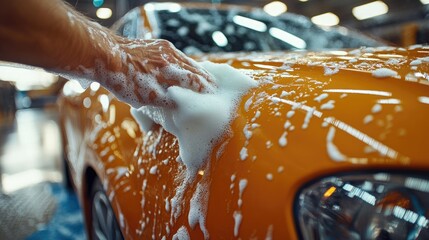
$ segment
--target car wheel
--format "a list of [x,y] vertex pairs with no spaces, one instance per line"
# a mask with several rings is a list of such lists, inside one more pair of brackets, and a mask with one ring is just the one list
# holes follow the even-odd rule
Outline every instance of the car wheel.
[[93,184],[91,195],[91,234],[93,240],[122,240],[124,239],[114,213],[107,196],[103,189],[102,185],[99,179],[96,178]]

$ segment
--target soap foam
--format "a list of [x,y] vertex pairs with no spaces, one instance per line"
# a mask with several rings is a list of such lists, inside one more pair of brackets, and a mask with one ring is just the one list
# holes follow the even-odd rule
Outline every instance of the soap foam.
[[234,112],[241,96],[251,88],[258,84],[254,80],[226,64],[216,64],[209,62],[202,62],[201,66],[211,73],[215,80],[215,84],[219,87],[213,93],[209,94],[198,93],[175,85],[167,89],[167,96],[175,102],[176,108],[167,108],[151,106],[144,106],[138,109],[132,110],[132,114],[145,130],[149,129],[150,122],[148,118],[164,127],[164,129],[176,136],[179,142],[180,157],[188,172],[192,175],[196,174],[207,159],[212,149],[222,135],[229,130],[229,124],[235,115]]
[[323,93],[318,96],[319,97],[314,98],[314,100],[320,103],[320,102],[329,96],[327,93]]
[[237,237],[238,237],[240,225],[241,225],[242,219],[243,218],[241,212],[235,211],[233,215],[234,221],[234,236]]
[[398,73],[395,71],[391,69],[385,68],[380,68],[373,71],[372,72],[372,76],[378,78],[396,77],[398,76]]
[[[181,182],[175,190],[175,196],[166,201],[165,209],[171,213],[170,223],[172,226],[181,214],[184,206],[184,196],[199,170],[203,168],[208,169],[210,164],[205,164],[209,157],[213,147],[219,140],[221,136],[229,131],[229,124],[235,116],[235,110],[242,95],[252,87],[257,85],[256,81],[227,65],[205,62],[200,64],[214,77],[216,89],[210,93],[199,93],[177,86],[169,87],[166,92],[168,98],[172,100],[176,107],[171,108],[152,106],[145,106],[138,109],[131,109],[131,113],[144,131],[150,131],[154,122],[160,124],[163,128],[177,137],[179,144],[179,160],[186,167],[186,171],[181,173],[175,180]],[[209,175],[204,175],[202,180],[198,183],[189,203],[188,222],[191,229],[199,226],[206,240],[210,237],[205,225],[209,191],[209,184],[206,180]],[[190,239],[187,229],[182,226],[172,239]],[[240,181],[240,190],[244,191],[243,183]],[[150,173],[156,174],[156,169],[151,169]]]
[[188,215],[188,221],[191,228],[191,230],[195,228],[198,223],[200,225],[199,226],[204,235],[204,239],[209,239],[209,235],[208,231],[205,226],[207,207],[207,205],[205,204],[208,200],[209,195],[208,190],[204,184],[198,183],[196,191],[194,195],[192,196],[190,205],[190,209]]
[[183,227],[180,227],[176,233],[176,234],[173,235],[172,239],[175,240],[188,240],[190,239],[190,235],[189,235],[188,231],[185,226],[181,226]]

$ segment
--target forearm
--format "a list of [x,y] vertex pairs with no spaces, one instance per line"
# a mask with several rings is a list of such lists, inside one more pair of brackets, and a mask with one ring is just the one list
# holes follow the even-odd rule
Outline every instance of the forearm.
[[15,62],[44,68],[49,71],[62,75],[70,79],[97,81],[122,100],[136,107],[147,105],[174,106],[167,94],[168,87],[176,85],[199,92],[211,92],[213,88],[213,82],[209,74],[178,50],[170,43],[164,40],[131,40],[116,36],[107,29],[87,19],[79,14],[60,0],[1,0],[0,17],[0,60]]
[[74,69],[80,66],[90,68],[94,66],[95,59],[108,59],[110,58],[105,49],[109,48],[107,40],[102,39],[110,34],[102,34],[107,30],[81,16],[61,1],[55,0],[10,0],[1,2],[2,6],[0,10],[0,59],[8,61],[21,63],[45,68],[49,70]]

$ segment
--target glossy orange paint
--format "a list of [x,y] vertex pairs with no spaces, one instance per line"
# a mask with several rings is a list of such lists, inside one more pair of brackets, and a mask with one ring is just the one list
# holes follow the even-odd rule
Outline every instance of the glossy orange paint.
[[[149,132],[143,132],[129,112],[129,106],[119,101],[102,88],[94,91],[89,88],[81,94],[65,97],[61,99],[62,125],[66,135],[68,155],[78,193],[82,202],[86,202],[86,189],[89,183],[85,173],[91,168],[104,183],[123,233],[126,239],[171,238],[182,225],[187,228],[192,239],[203,239],[203,232],[198,225],[192,229],[189,225],[188,214],[192,197],[199,183],[207,184],[208,203],[205,226],[212,239],[251,238],[264,238],[271,229],[274,238],[287,239],[297,239],[293,205],[299,190],[303,185],[322,176],[373,170],[429,171],[428,133],[429,105],[429,63],[425,62],[414,66],[409,65],[414,60],[429,56],[429,48],[401,49],[380,48],[354,51],[266,53],[210,55],[197,59],[230,64],[262,83],[244,95],[236,111],[237,115],[231,124],[230,134],[224,136],[207,160],[207,164],[193,181],[184,189],[183,200],[179,201],[183,209],[174,219],[170,201],[181,186],[186,170],[176,159],[179,153],[177,139],[159,126],[154,126]],[[399,73],[397,77],[375,78],[370,72],[383,66]],[[342,159],[336,159],[328,148],[333,146],[341,153]],[[234,216],[241,212],[242,220],[237,231]],[[240,196],[239,183],[243,179],[247,179],[247,185]],[[82,107],[84,99],[89,99],[91,103],[89,108]],[[319,102],[315,99],[326,92],[327,97]],[[239,154],[247,148],[247,157]],[[335,131],[329,140],[329,131]]]

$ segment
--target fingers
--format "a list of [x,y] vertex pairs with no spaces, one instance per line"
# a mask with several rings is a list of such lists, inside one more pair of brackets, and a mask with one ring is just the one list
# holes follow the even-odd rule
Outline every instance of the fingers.
[[[171,107],[173,102],[168,98],[166,93],[168,88],[172,86],[178,86],[189,89],[193,91],[204,93],[214,92],[215,87],[215,82],[212,76],[195,62],[180,51],[175,48],[171,43],[165,40],[129,40],[124,40],[123,47],[124,57],[122,66],[126,66],[122,69],[128,80],[134,82],[127,82],[137,88],[133,95],[143,105],[153,105]],[[132,77],[139,74],[143,74],[140,78]],[[144,79],[153,79],[148,82]],[[123,96],[127,102],[126,96]]]
[[197,75],[199,75],[203,77],[207,82],[213,84],[214,86],[214,81],[212,76],[204,69],[199,66],[198,65],[195,61],[188,57],[182,52],[177,50],[178,51],[174,51],[174,55],[180,64],[179,65],[185,69]]
[[150,53],[147,56],[149,59],[145,67],[149,69],[160,71],[162,74],[157,78],[159,83],[165,88],[172,86],[179,86],[199,92],[212,92],[214,85],[214,81],[210,74],[200,67],[191,59],[175,48],[170,42],[162,40],[151,40],[146,43],[146,53]]

